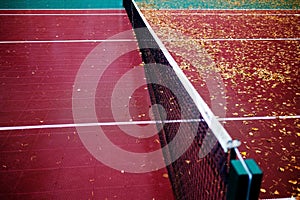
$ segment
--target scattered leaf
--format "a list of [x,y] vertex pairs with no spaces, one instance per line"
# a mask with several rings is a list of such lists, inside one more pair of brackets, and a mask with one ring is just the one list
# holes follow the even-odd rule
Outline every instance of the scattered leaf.
[[242,157],[243,156],[247,156],[247,152],[241,152]]
[[288,182],[294,185],[296,185],[297,184],[297,180],[289,180]]
[[266,193],[266,189],[261,188],[260,190],[262,193]]
[[164,173],[163,176],[165,178],[169,178],[168,174],[166,173]]
[[94,182],[95,180],[96,179],[93,178],[89,179],[89,182]]
[[279,167],[279,171],[284,172],[286,170],[282,167]]
[[32,161],[36,159],[38,157],[34,155],[35,156],[31,156],[30,159]]

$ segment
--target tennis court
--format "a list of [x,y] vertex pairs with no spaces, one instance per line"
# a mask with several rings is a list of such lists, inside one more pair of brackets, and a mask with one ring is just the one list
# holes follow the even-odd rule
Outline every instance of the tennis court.
[[[299,121],[299,63],[299,12],[294,10],[239,10],[151,10],[145,5],[144,14],[156,32],[163,41],[198,91],[208,104],[217,111],[223,110],[224,114],[221,119],[231,136],[244,142],[241,147],[244,157],[253,157],[264,170],[264,178],[261,193],[262,198],[273,198],[294,196],[299,193],[297,185],[299,174],[297,162],[298,153]],[[223,81],[223,88],[219,87],[216,92],[207,86],[212,82],[216,82]],[[206,64],[196,61],[208,57],[212,60]],[[208,67],[205,69],[196,67],[203,65]],[[197,51],[203,56],[194,56]],[[224,103],[216,98],[225,98]],[[205,50],[208,55],[204,55],[202,48]],[[210,67],[209,74],[205,70]],[[217,94],[221,90],[223,94]],[[212,78],[208,76],[217,76]]]
[[[6,1],[0,4],[0,42],[1,104],[0,126],[0,199],[177,199],[202,199],[197,195],[209,199],[224,199],[227,186],[228,160],[231,155],[224,151],[224,142],[208,147],[212,152],[203,159],[199,158],[199,144],[209,138],[216,142],[216,138],[207,136],[207,130],[217,130],[243,142],[239,148],[243,158],[254,158],[264,173],[260,194],[260,199],[275,198],[299,197],[299,71],[299,5],[289,2],[276,11],[272,9],[280,4],[272,4],[265,10],[236,10],[237,3],[221,5],[207,2],[203,7],[210,10],[186,9],[193,7],[164,1],[160,4],[154,1],[139,4],[145,17],[192,85],[216,115],[205,113],[211,121],[216,119],[226,128],[227,132],[215,125],[203,123],[203,111],[199,113],[191,98],[179,96],[185,92],[178,82],[185,78],[173,79],[178,74],[168,70],[149,66],[145,53],[151,57],[152,48],[159,48],[154,44],[140,44],[139,33],[132,31],[133,17],[124,9],[121,1],[71,1],[50,1],[22,2]],[[160,107],[149,107],[160,103],[167,112],[165,117]],[[182,130],[196,133],[175,135]],[[141,30],[148,37],[148,30]],[[173,112],[179,108],[184,111]],[[179,157],[176,151],[182,151]],[[154,76],[154,71],[161,74]],[[161,99],[166,94],[167,100]],[[189,137],[197,139],[191,141]],[[160,64],[168,62],[163,60]],[[266,4],[261,9],[266,9]]]
[[[107,42],[111,48],[115,48],[131,43],[137,47],[132,31],[130,35],[118,40],[106,40],[112,36],[124,31],[131,30],[131,25],[124,10],[119,2],[119,8],[109,9],[100,8],[91,10],[79,7],[74,0],[74,4],[63,5],[74,10],[56,10],[52,8],[62,8],[60,4],[50,4],[50,8],[37,4],[29,4],[29,10],[1,10],[0,22],[1,30],[1,127],[1,167],[0,178],[1,186],[0,193],[1,199],[136,199],[138,195],[143,199],[172,199],[172,191],[164,169],[142,175],[129,173],[107,167],[92,156],[84,146],[75,127],[72,111],[72,95],[76,75],[83,61],[96,46],[103,42]],[[120,57],[111,64],[100,82],[96,99],[99,122],[112,122],[111,111],[105,107],[111,105],[102,102],[110,102],[107,96],[111,96],[112,88],[123,73],[142,62],[137,50]],[[126,137],[116,125],[111,125],[106,131],[115,143],[125,149],[138,152],[157,148],[159,144],[153,140],[140,144],[139,139]],[[84,122],[94,122],[89,115],[79,118]],[[84,78],[88,85],[95,76],[88,76]],[[138,93],[134,96],[141,101],[145,97]],[[30,5],[34,8],[49,8],[46,10],[30,10]],[[133,111],[139,112],[138,106],[131,106]],[[75,92],[84,93],[84,89],[77,88]],[[82,113],[86,113],[84,107],[80,107]],[[97,7],[97,3],[92,2],[93,6]]]

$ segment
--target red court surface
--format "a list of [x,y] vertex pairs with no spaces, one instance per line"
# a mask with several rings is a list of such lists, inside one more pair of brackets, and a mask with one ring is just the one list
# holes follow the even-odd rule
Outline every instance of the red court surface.
[[[0,119],[0,199],[146,199],[173,199],[173,195],[166,169],[140,174],[128,173],[124,170],[115,170],[95,159],[85,147],[74,124],[72,102],[75,78],[83,62],[93,49],[106,39],[118,33],[132,29],[124,10],[61,11],[49,10],[15,11],[0,11],[0,103],[1,108]],[[129,43],[136,45],[136,49],[121,56],[109,65],[97,85],[95,99],[97,117],[99,122],[114,122],[110,107],[112,92],[117,81],[122,75],[142,62],[133,33],[127,37],[106,41],[113,48],[117,49]],[[116,145],[126,150],[134,152],[146,152],[160,148],[160,144],[155,136],[145,139],[134,138],[125,133],[116,125],[102,127],[107,136]],[[130,97],[129,105],[133,120],[147,120],[147,115],[143,114],[148,111],[150,102],[148,97],[146,88],[141,88]],[[81,122],[93,122],[93,118],[88,115],[84,116],[87,108],[83,106]],[[87,85],[95,79],[96,75],[82,77]],[[86,92],[77,87],[75,92]],[[22,130],[14,130],[19,126],[24,126]],[[116,158],[107,151],[108,157]],[[62,128],[67,123],[70,127]],[[53,125],[47,128],[43,125]],[[126,165],[133,165],[129,161]]]
[[299,150],[300,122],[299,116],[300,110],[299,104],[300,92],[299,72],[300,58],[300,36],[299,27],[300,15],[299,11],[286,11],[222,10],[193,10],[189,11],[183,10],[144,10],[143,12],[156,32],[195,87],[207,103],[211,106],[213,111],[221,114],[220,119],[231,136],[243,142],[240,149],[245,158],[254,158],[263,170],[264,174],[260,198],[274,198],[299,197],[299,158],[300,154]]

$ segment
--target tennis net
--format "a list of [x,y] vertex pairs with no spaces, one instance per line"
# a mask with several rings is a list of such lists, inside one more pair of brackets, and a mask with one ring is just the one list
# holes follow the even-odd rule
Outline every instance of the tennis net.
[[[148,88],[152,104],[158,104],[162,106],[151,107],[157,120],[161,120],[174,121],[174,123],[165,123],[159,133],[160,142],[162,147],[163,153],[174,195],[176,199],[238,199],[232,198],[228,194],[229,188],[231,160],[234,160],[239,153],[237,149],[239,145],[239,141],[234,141],[219,122],[210,109],[189,81],[153,30],[133,0],[124,0],[123,3],[133,27],[144,63],[145,76],[147,80]],[[250,190],[251,174],[245,162],[240,157],[244,170],[249,177],[247,189],[245,189],[249,200]]]

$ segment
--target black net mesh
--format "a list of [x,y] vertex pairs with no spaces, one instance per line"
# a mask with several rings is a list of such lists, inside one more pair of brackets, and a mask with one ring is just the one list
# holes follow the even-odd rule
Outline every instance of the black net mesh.
[[[172,185],[175,198],[189,200],[201,199],[205,200],[214,199],[226,199],[226,194],[228,173],[229,154],[225,152],[203,119],[200,112],[179,79],[165,55],[157,43],[151,32],[147,27],[135,3],[130,0],[124,0],[124,6],[127,12],[135,32],[145,66],[145,73],[152,104],[160,104],[162,107],[155,107],[154,113],[156,120],[180,120],[177,122],[164,124],[163,128],[159,133],[160,142],[162,147],[168,147],[163,150],[164,158],[166,162],[170,180]],[[173,140],[181,130],[182,133],[177,140]],[[183,149],[184,153],[177,155]],[[188,122],[182,122],[185,120],[192,120]],[[173,142],[171,146],[169,142]]]

